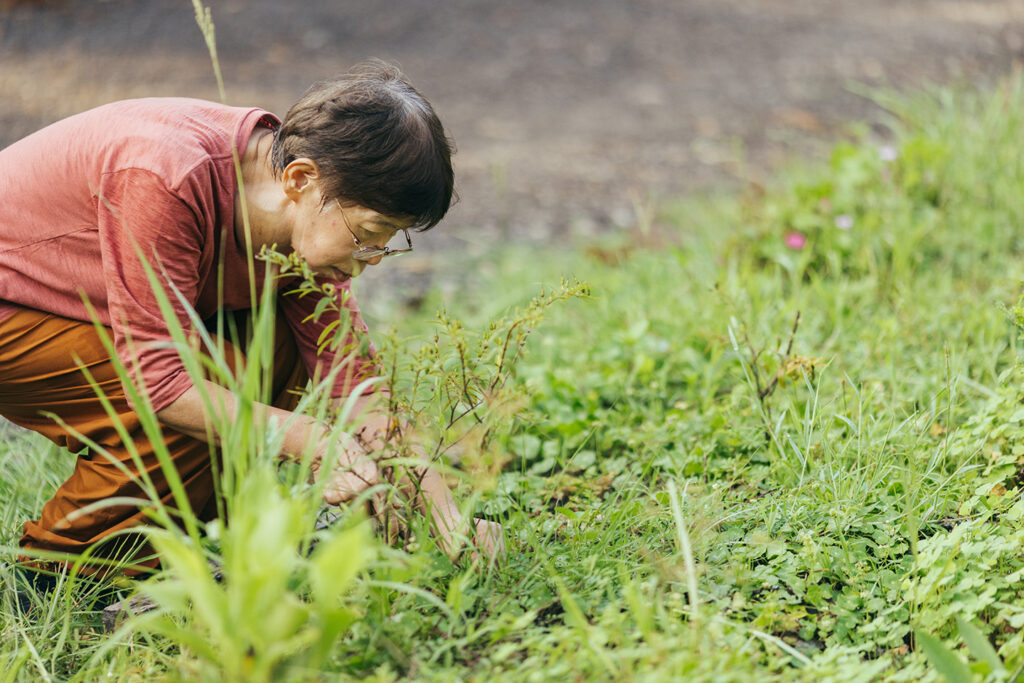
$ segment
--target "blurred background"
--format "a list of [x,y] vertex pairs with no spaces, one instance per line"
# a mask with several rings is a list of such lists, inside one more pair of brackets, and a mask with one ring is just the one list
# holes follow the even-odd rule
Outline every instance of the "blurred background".
[[[848,132],[851,121],[872,121],[884,137],[884,113],[863,93],[878,87],[905,90],[933,83],[992,81],[1014,68],[1024,53],[1024,0],[449,0],[309,0],[299,3],[264,0],[209,0],[230,104],[262,106],[282,115],[309,83],[372,56],[397,61],[435,106],[457,144],[456,169],[460,201],[438,229],[414,239],[418,251],[360,282],[360,298],[398,286],[417,288],[437,279],[441,255],[473,254],[511,241],[557,245],[630,229],[660,202],[679,195],[770,182],[772,169],[789,160],[814,157]],[[189,0],[0,0],[0,148],[59,118],[119,98],[168,95],[218,98],[211,62]]]

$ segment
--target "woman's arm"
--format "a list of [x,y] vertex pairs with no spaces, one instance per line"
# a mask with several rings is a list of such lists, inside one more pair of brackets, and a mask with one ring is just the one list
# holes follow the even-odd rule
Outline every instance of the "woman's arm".
[[[254,407],[254,419],[265,428],[274,422],[285,427],[284,440],[279,458],[290,460],[299,460],[312,449],[313,457],[311,464],[315,477],[319,475],[321,463],[331,452],[332,446],[338,454],[338,470],[347,472],[346,483],[351,494],[345,498],[338,497],[333,490],[324,490],[325,503],[336,504],[359,493],[380,481],[376,464],[365,453],[356,440],[344,436],[341,442],[331,443],[336,438],[325,425],[311,417],[271,406],[257,403]],[[193,385],[177,399],[156,414],[160,421],[173,429],[203,441],[209,441],[211,434],[215,443],[220,440],[214,425],[232,419],[237,409],[237,398],[231,391],[211,381],[204,380],[201,388]],[[209,404],[218,420],[211,419],[203,393],[209,398]]]
[[[268,426],[273,421],[286,427],[280,458],[297,460],[314,448],[311,469],[318,479],[321,475],[321,464],[334,448],[338,454],[337,465],[324,485],[323,498],[326,503],[335,505],[352,499],[381,480],[378,466],[369,454],[383,449],[391,418],[379,393],[356,398],[351,415],[361,439],[342,437],[344,441],[332,444],[332,433],[327,427],[313,418],[264,404],[255,404],[255,419]],[[446,483],[437,471],[426,463],[415,471],[416,483],[407,479],[399,483],[410,498],[416,500],[421,512],[430,520],[444,551],[454,554],[458,548],[455,533],[471,533],[477,546],[490,558],[501,558],[505,552],[501,526],[484,520],[474,520],[472,529],[468,527]],[[219,440],[213,426],[221,420],[212,420],[201,392],[205,392],[216,417],[230,419],[237,410],[237,399],[231,391],[209,381],[204,381],[202,388],[193,386],[157,414],[161,422],[176,430],[203,441]],[[426,461],[426,450],[413,445],[413,449]]]

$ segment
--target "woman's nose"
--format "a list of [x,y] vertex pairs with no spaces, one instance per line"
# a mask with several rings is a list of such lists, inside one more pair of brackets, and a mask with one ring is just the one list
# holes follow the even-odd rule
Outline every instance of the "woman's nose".
[[382,257],[381,256],[377,256],[371,259],[367,259],[363,262],[369,265],[376,265],[380,263],[382,259]]

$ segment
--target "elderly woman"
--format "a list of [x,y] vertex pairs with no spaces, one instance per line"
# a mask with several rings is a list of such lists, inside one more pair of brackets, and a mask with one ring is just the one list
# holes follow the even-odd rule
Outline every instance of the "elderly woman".
[[[258,419],[288,425],[280,457],[297,457],[315,443],[314,471],[327,453],[340,451],[339,465],[323,490],[327,503],[343,502],[378,481],[378,470],[361,445],[382,433],[389,421],[373,389],[356,400],[364,437],[331,444],[332,432],[310,417],[293,416],[295,388],[327,373],[339,360],[329,350],[318,354],[320,332],[340,315],[350,315],[356,332],[365,329],[348,288],[350,279],[392,254],[413,248],[409,232],[435,226],[449,209],[453,188],[450,143],[433,109],[396,68],[375,61],[311,87],[282,121],[269,112],[190,99],[142,99],[109,104],[60,121],[0,151],[0,415],[40,434],[78,454],[73,474],[43,507],[40,519],[25,523],[22,548],[78,554],[146,518],[142,509],[128,504],[94,505],[106,499],[142,496],[130,451],[80,367],[84,365],[110,401],[164,502],[172,503],[169,485],[92,319],[94,314],[113,337],[117,355],[162,422],[162,438],[200,519],[215,517],[212,432],[202,393],[231,414],[238,398],[208,379],[198,387],[183,365],[146,269],[149,263],[173,302],[178,325],[191,329],[190,307],[201,319],[249,309],[268,276],[266,263],[252,258],[264,245],[301,258],[321,282],[334,283],[339,304],[313,320],[316,298],[287,295],[280,283],[272,405],[258,405]],[[420,483],[442,544],[463,521],[442,478],[428,470]],[[340,401],[375,372],[371,357],[360,357],[336,374],[332,396]],[[500,550],[500,526],[477,522],[482,547],[489,555]],[[72,434],[103,447],[104,455],[96,454]],[[156,567],[157,557],[140,562]]]

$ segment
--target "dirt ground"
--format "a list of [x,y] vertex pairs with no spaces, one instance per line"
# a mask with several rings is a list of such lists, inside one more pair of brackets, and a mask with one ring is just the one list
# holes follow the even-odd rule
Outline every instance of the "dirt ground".
[[[402,269],[429,270],[431,252],[487,245],[506,239],[551,242],[632,225],[636,207],[673,195],[765,178],[785,159],[819,153],[824,142],[842,136],[851,120],[880,120],[881,111],[860,93],[864,86],[914,87],[933,82],[993,80],[1010,71],[1024,55],[1024,0],[419,0],[310,0],[300,3],[264,0],[209,0],[230,104],[260,105],[282,114],[310,81],[336,73],[369,55],[398,61],[437,108],[458,146],[457,175],[461,201],[440,228],[417,240],[417,254]],[[115,99],[158,94],[218,98],[210,62],[188,0],[0,0],[0,147],[60,117]]]

